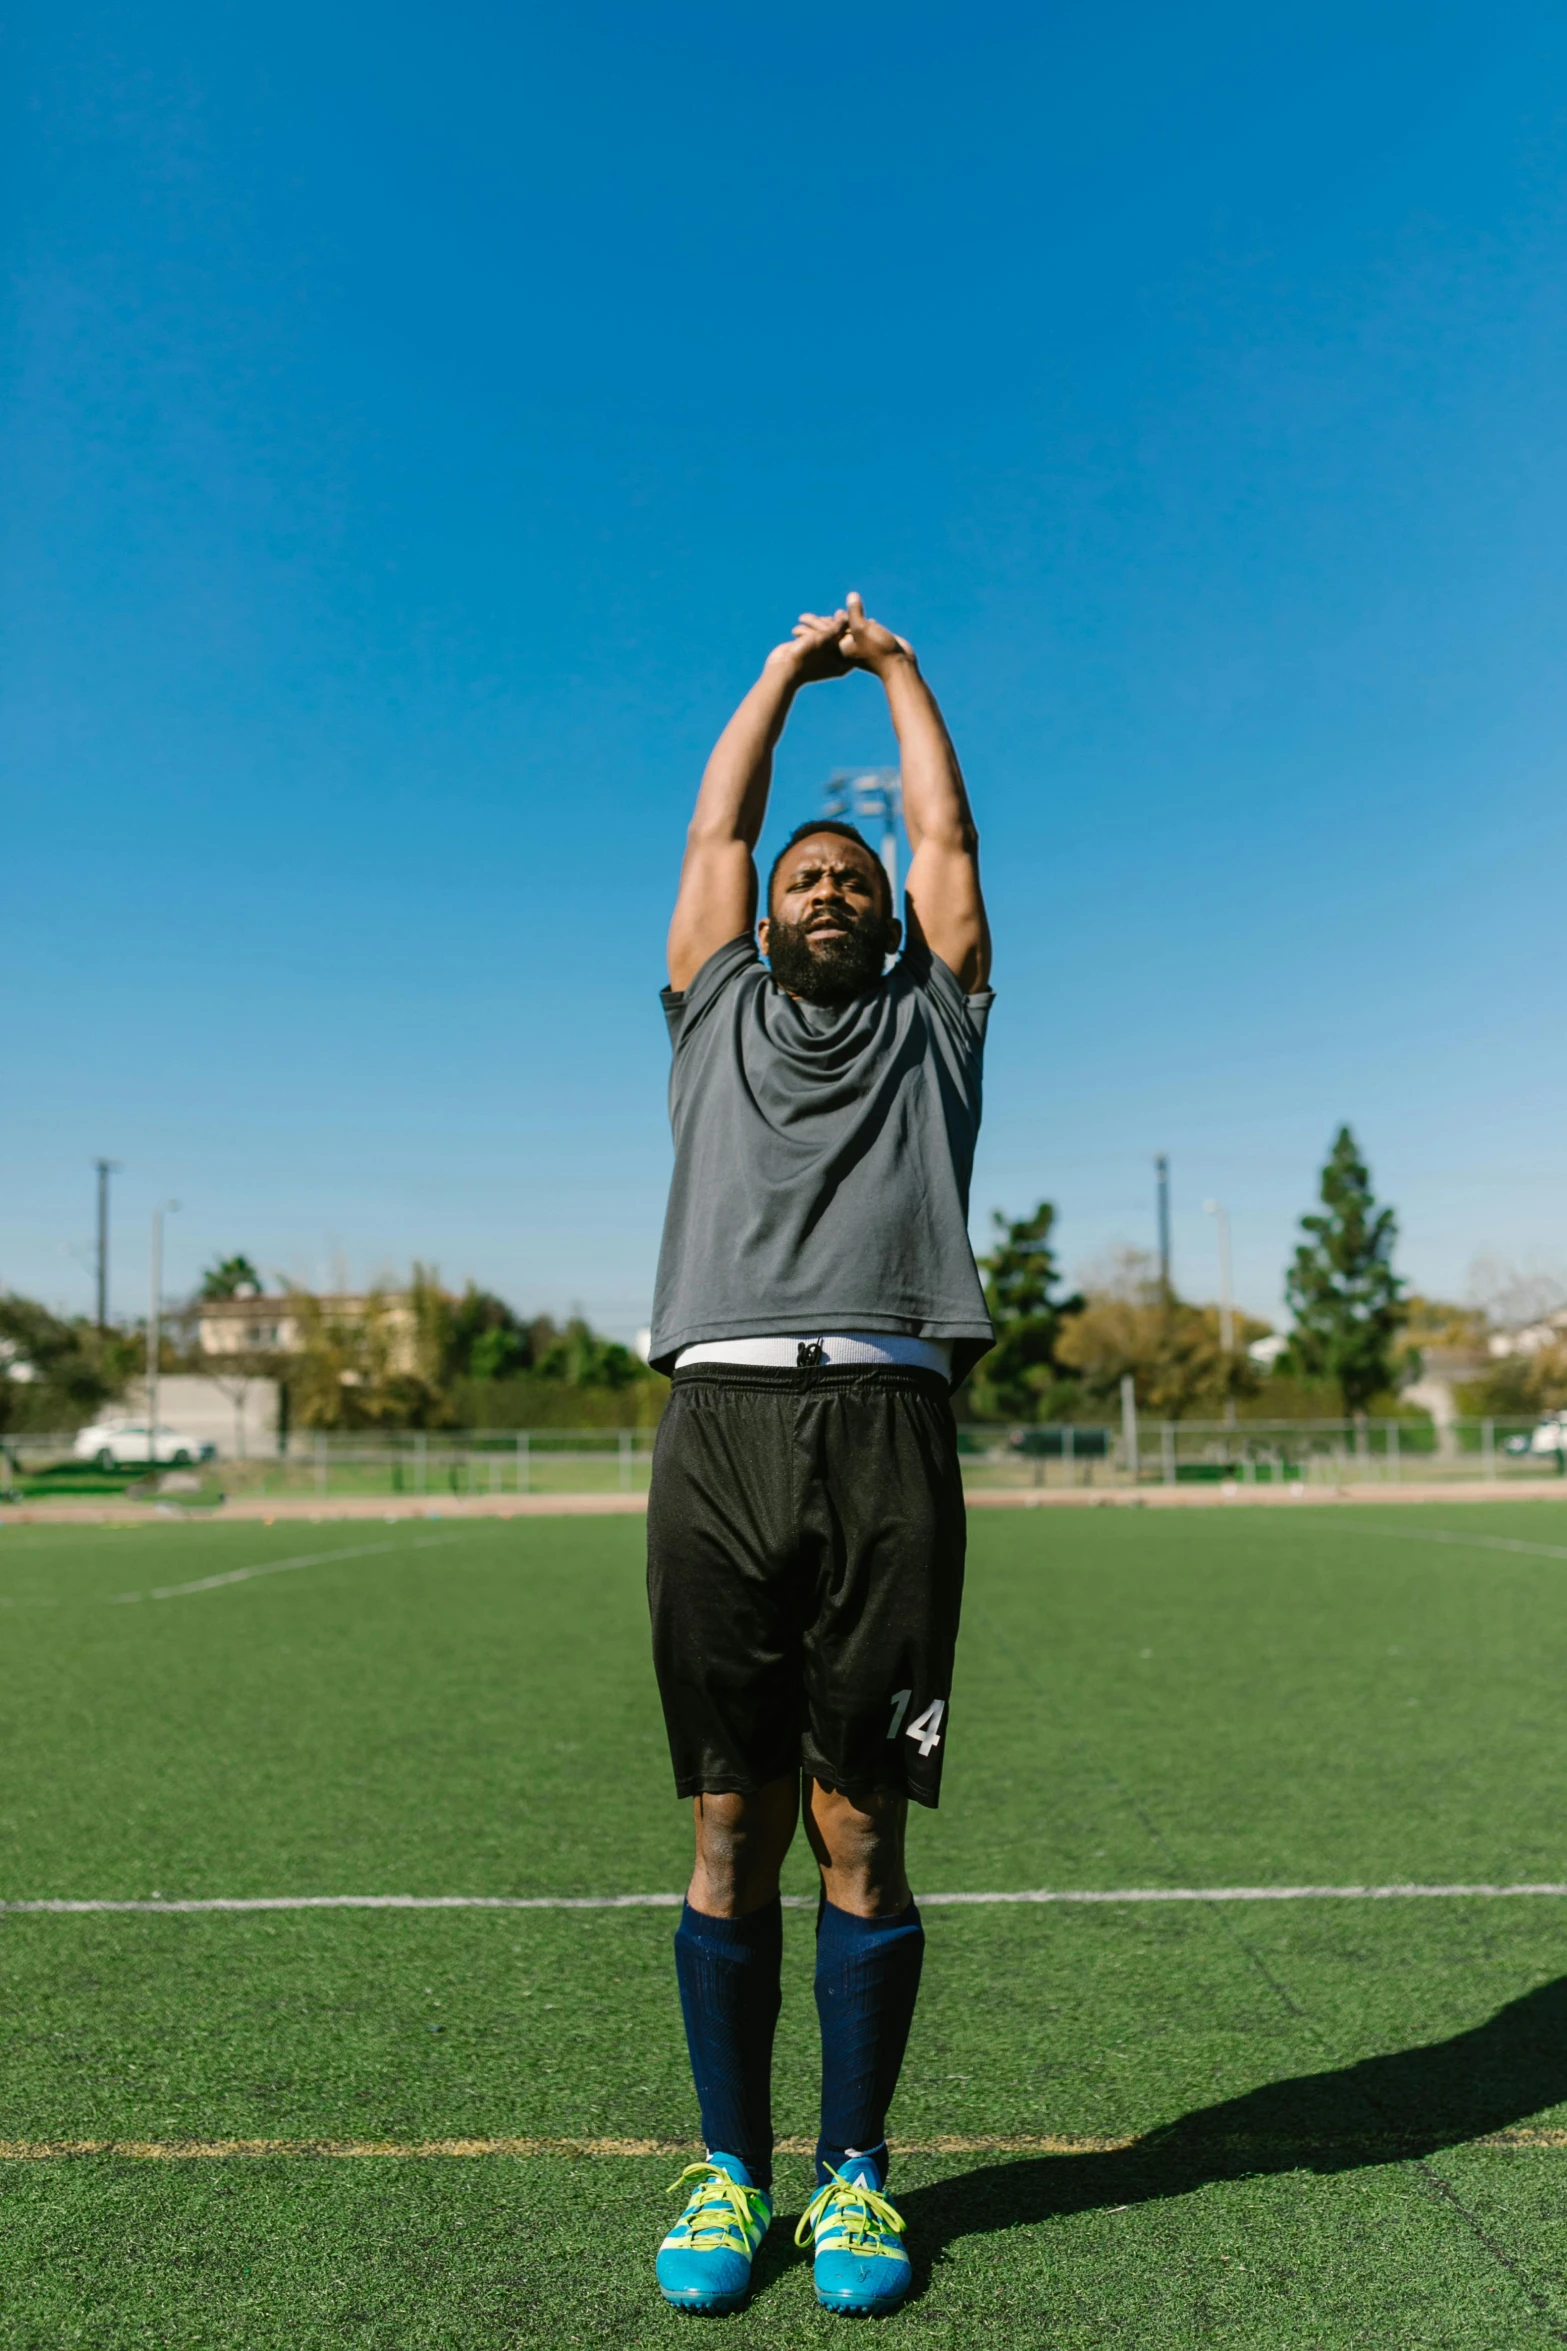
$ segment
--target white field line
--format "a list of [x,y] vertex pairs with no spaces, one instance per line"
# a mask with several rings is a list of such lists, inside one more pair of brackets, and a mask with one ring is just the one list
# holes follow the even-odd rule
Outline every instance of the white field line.
[[[700,2142],[662,2139],[508,2137],[422,2141],[368,2140],[106,2140],[0,2141],[0,2163],[104,2157],[171,2162],[260,2159],[388,2159],[408,2161],[510,2157],[564,2159],[682,2157],[700,2153]],[[898,2155],[1015,2154],[1088,2157],[1134,2153],[1145,2144],[1137,2134],[1092,2137],[1058,2134],[955,2136],[895,2140]],[[1231,2151],[1290,2152],[1298,2162],[1315,2146],[1338,2152],[1357,2145],[1384,2160],[1398,2143],[1399,2133],[1304,2135],[1227,2134],[1215,2144]],[[1567,2144],[1567,2130],[1509,2127],[1463,2142],[1466,2148],[1514,2154],[1561,2151]],[[798,2157],[814,2155],[815,2140],[785,2137],[776,2142],[778,2153]]]
[[1387,1538],[1459,1546],[1469,1548],[1479,1547],[1557,1559],[1567,1559],[1567,1546],[1548,1544],[1492,1535],[1470,1534],[1459,1531],[1387,1526],[1370,1521],[1356,1522],[1358,1531],[1373,1532]]
[[[0,1901],[0,1913],[69,1915],[105,1913],[239,1913],[326,1910],[445,1911],[449,1910],[564,1911],[680,1908],[685,1897],[677,1891],[602,1895],[510,1897],[506,1896],[385,1894],[123,1899],[17,1899]],[[1567,1883],[1523,1882],[1507,1884],[1427,1884],[989,1891],[921,1893],[917,1898],[922,1908],[1003,1905],[1123,1905],[1192,1902],[1289,1902],[1318,1900],[1505,1899],[1524,1897],[1567,1897]],[[815,1896],[782,1896],[786,1907],[813,1908]]]
[[462,1539],[455,1533],[406,1541],[386,1540],[373,1543],[344,1546],[250,1566],[173,1586],[112,1596],[111,1604],[130,1604],[148,1600],[160,1601],[209,1591],[261,1577],[336,1561],[392,1552],[421,1550]]

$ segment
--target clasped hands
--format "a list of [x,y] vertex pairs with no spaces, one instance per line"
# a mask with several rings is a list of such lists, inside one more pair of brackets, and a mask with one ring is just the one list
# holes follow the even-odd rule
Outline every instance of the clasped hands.
[[788,642],[774,649],[767,666],[787,669],[797,684],[842,676],[857,668],[881,675],[891,663],[914,659],[911,645],[865,613],[861,595],[850,591],[845,606],[830,614],[801,613]]

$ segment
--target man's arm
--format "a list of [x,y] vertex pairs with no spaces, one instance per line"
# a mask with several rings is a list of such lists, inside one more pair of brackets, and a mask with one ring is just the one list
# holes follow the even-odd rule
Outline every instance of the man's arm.
[[844,675],[852,663],[838,646],[848,615],[842,610],[830,615],[802,614],[788,643],[775,648],[715,745],[704,773],[690,827],[668,943],[669,982],[683,992],[716,949],[750,929],[756,913],[757,879],[752,854],[765,818],[774,751],[799,686],[816,679]]
[[970,993],[983,988],[990,977],[991,943],[978,872],[978,837],[956,753],[935,700],[920,673],[911,646],[865,614],[860,596],[850,593],[841,648],[853,665],[873,671],[883,684],[900,750],[904,818],[913,852],[906,888],[912,925]]

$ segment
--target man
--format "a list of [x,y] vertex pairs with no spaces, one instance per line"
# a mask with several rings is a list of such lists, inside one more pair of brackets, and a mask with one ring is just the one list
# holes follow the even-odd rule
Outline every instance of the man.
[[[739,2305],[771,2213],[770,2055],[780,2000],[779,1870],[802,1812],[822,1884],[815,1974],[823,2053],[818,2191],[802,2220],[823,2305],[855,2313],[895,2307],[911,2281],[901,2218],[886,2196],[885,2124],[916,2001],[924,1938],[903,1862],[906,1802],[938,1802],[964,1562],[964,1509],[949,1395],[993,1337],[966,1232],[990,957],[973,822],[955,752],[912,651],[850,596],[832,615],[805,614],[737,709],[708,762],[691,824],[668,948],[675,1167],[658,1271],[651,1358],[673,1381],[656,1448],[649,1516],[649,1587],[655,1662],[679,1793],[694,1801],[696,1861],[676,1941],[677,1976],[707,2153],[684,2213],[657,2255],[660,2288],[675,2307],[716,2313]],[[912,845],[904,952],[885,868],[851,825],[803,825],[774,865],[760,925],[753,853],[765,816],[773,752],[798,689],[856,668],[880,678],[900,745],[904,816]]]

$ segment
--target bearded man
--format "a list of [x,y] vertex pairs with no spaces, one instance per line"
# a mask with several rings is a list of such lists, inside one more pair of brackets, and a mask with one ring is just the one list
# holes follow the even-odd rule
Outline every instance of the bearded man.
[[[701,781],[669,941],[674,1172],[657,1278],[651,1358],[673,1381],[656,1448],[648,1521],[653,1651],[678,1790],[695,1808],[695,1863],[675,1944],[678,1982],[706,2149],[684,2212],[658,2252],[657,2280],[672,2305],[710,2313],[738,2307],[771,2215],[770,2059],[781,1994],[780,1868],[801,1816],[821,1877],[815,1983],[823,2049],[817,2190],[801,2221],[822,2305],[852,2313],[893,2308],[911,2282],[901,2218],[887,2195],[886,2119],[914,2012],[924,1940],[903,1857],[907,1801],[938,1803],[966,1542],[951,1393],[993,1339],[966,1229],[991,961],[972,817],[954,748],[909,644],[867,616],[854,594],[832,615],[804,614],[726,726]],[[906,943],[884,867],[853,826],[825,821],[799,827],[773,865],[760,924],[753,852],[764,823],[774,750],[797,690],[860,668],[880,678],[899,743],[909,866]]]

